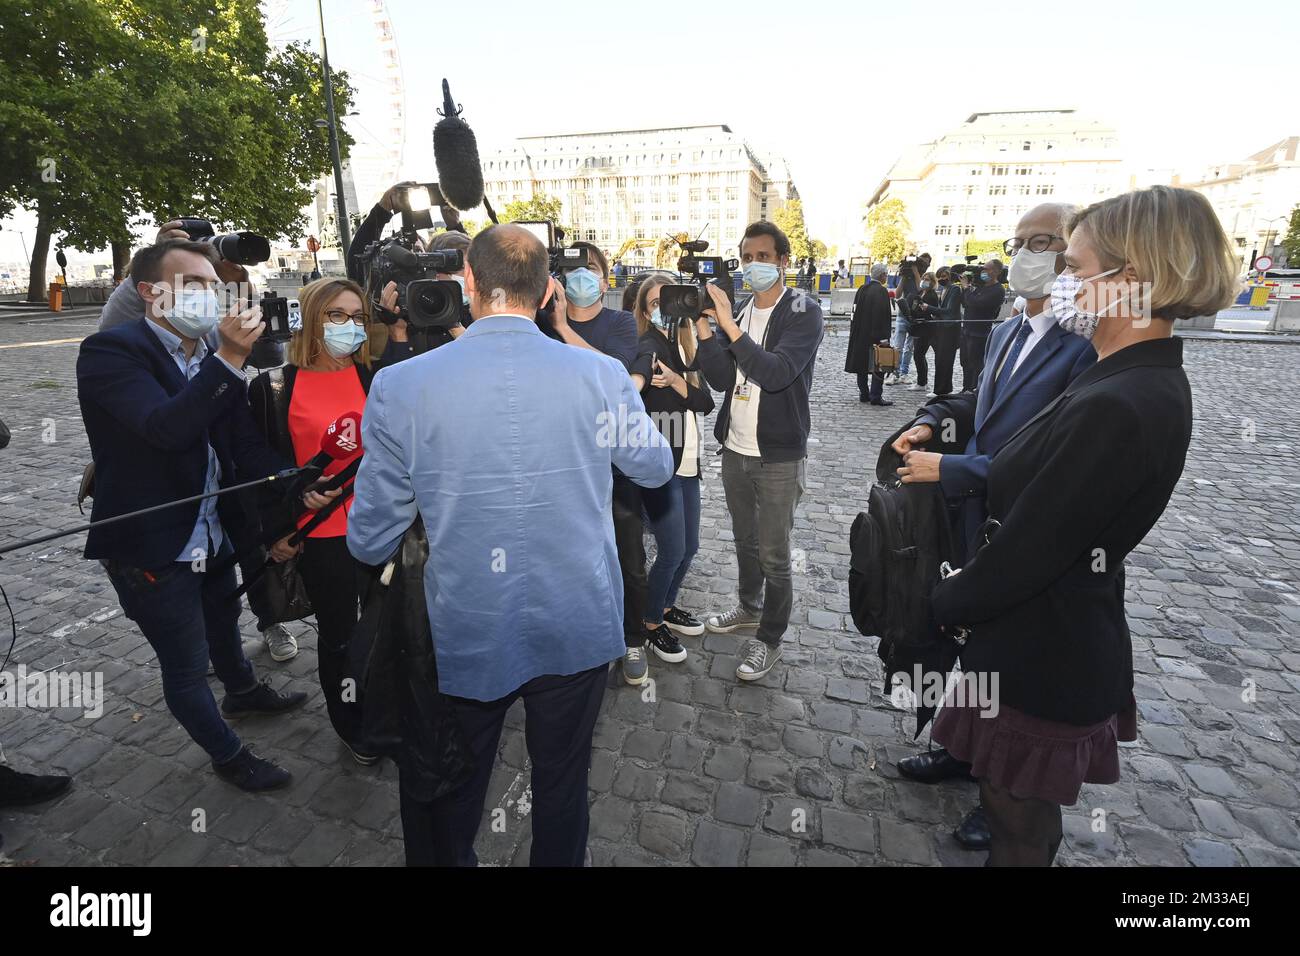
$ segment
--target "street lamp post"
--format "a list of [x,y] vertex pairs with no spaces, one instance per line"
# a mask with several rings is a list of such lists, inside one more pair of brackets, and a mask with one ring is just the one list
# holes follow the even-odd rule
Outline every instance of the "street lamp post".
[[349,255],[350,240],[337,129],[337,122],[332,91],[331,73],[328,58],[323,13],[322,0],[317,0],[321,34],[323,77],[327,111],[327,126],[336,190],[336,206],[337,228],[345,266]]

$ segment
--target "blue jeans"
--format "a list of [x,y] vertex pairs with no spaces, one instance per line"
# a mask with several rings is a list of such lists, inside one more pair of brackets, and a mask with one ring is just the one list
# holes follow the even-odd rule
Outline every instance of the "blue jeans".
[[891,346],[901,351],[897,373],[900,378],[904,377],[909,373],[914,343],[913,338],[907,331],[907,320],[899,316],[895,321],[893,340]]
[[656,541],[657,552],[655,561],[648,575],[645,621],[658,625],[663,622],[663,608],[675,606],[680,586],[699,547],[700,505],[700,478],[674,475],[669,482],[658,488],[642,490],[643,503]]
[[[243,652],[239,626],[240,602],[233,594],[237,586],[233,565],[220,572],[196,571],[189,562],[172,562],[163,568],[148,570],[126,566],[114,561],[102,561],[126,616],[136,624],[156,653],[162,673],[164,697],[173,716],[216,763],[225,763],[239,754],[243,743],[222,717],[206,678],[209,660],[228,693],[245,693],[257,687],[254,669]],[[213,566],[225,563],[232,550],[227,541],[217,556],[208,560]]]

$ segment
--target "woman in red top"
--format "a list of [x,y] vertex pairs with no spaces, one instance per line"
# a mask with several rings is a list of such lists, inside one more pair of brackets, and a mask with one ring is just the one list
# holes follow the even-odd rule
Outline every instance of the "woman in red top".
[[[360,285],[344,278],[324,278],[311,283],[300,293],[302,324],[288,345],[288,365],[256,378],[249,392],[255,414],[270,442],[301,466],[320,451],[322,435],[330,424],[349,411],[363,414],[371,378],[370,309]],[[311,511],[299,517],[283,513],[264,519],[265,532],[280,535],[270,552],[280,562],[299,554],[299,568],[317,620],[319,677],[332,725],[359,764],[370,765],[380,759],[368,752],[362,737],[362,706],[356,677],[348,667],[348,645],[358,617],[359,596],[358,569],[346,545],[347,514],[351,504],[351,482],[342,487],[342,502],[296,546],[289,538],[315,515]],[[327,478],[345,469],[352,459],[333,460],[321,476]]]

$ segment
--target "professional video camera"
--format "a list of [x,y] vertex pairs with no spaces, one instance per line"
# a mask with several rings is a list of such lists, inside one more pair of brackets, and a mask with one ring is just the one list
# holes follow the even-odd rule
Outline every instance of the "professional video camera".
[[949,267],[950,273],[955,277],[968,279],[973,282],[979,282],[980,273],[983,268],[983,263],[979,261],[979,256],[964,256],[966,262],[962,264],[956,264]]
[[182,227],[191,240],[211,244],[220,256],[227,261],[243,265],[251,265],[267,261],[270,257],[270,243],[265,237],[248,231],[241,231],[217,235],[210,221],[200,218],[180,218]]
[[565,232],[562,228],[549,221],[519,221],[514,223],[535,235],[543,244],[547,250],[550,258],[549,268],[551,273],[558,276],[565,272],[583,268],[589,268],[589,260],[588,251],[584,248],[564,247]]
[[707,240],[696,240],[679,243],[684,254],[677,262],[678,272],[686,276],[694,276],[697,283],[667,284],[659,289],[659,309],[664,321],[675,320],[681,323],[698,319],[702,312],[712,308],[712,301],[704,287],[711,282],[722,288],[734,308],[734,284],[731,274],[738,266],[738,260],[696,255],[709,249]]
[[416,252],[410,246],[410,238],[400,233],[395,237],[371,243],[361,255],[365,264],[367,297],[374,303],[379,303],[384,288],[390,282],[397,283],[398,307],[396,314],[378,310],[380,320],[389,325],[403,318],[416,330],[452,327],[462,320],[462,292],[460,284],[453,280],[438,280],[436,274],[457,272],[464,268],[464,256],[462,250],[444,250],[433,252]]

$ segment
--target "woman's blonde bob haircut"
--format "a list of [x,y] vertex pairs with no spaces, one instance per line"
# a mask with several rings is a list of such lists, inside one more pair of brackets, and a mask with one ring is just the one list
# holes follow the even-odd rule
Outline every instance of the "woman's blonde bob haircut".
[[1066,230],[1067,237],[1082,229],[1104,270],[1132,265],[1137,281],[1146,285],[1147,303],[1151,317],[1173,320],[1214,314],[1232,304],[1239,290],[1239,260],[1207,199],[1199,192],[1168,186],[1158,186],[1130,192],[1087,206],[1072,217]]
[[352,280],[341,278],[322,278],[312,282],[302,289],[299,295],[302,319],[302,329],[294,334],[287,348],[287,361],[300,369],[309,367],[323,354],[325,311],[337,296],[348,291],[355,293],[361,301],[367,340],[352,357],[355,363],[369,367],[371,363],[371,341],[373,334],[371,307],[362,287]]

